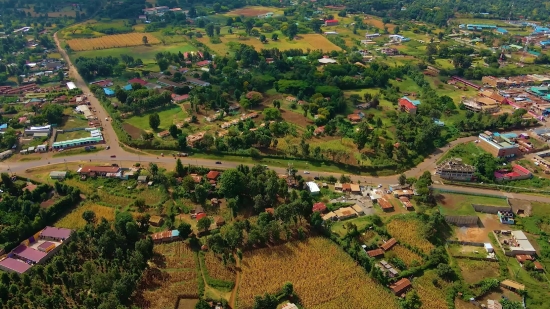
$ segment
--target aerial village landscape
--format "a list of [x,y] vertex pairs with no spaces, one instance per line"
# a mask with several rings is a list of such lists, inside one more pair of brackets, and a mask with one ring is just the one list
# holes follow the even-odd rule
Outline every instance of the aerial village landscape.
[[383,2],[308,0],[255,1],[103,0],[0,1],[0,308],[11,308],[340,309],[345,308],[386,309],[549,309],[550,216],[550,8],[534,0],[518,3],[511,0],[447,3],[389,1]]

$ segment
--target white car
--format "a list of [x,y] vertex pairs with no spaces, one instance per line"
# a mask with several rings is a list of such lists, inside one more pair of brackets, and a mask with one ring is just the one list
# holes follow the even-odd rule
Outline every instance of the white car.
[[379,183],[378,188],[382,188],[382,184],[380,184]]
[[304,171],[304,174],[310,174],[310,172],[308,171]]

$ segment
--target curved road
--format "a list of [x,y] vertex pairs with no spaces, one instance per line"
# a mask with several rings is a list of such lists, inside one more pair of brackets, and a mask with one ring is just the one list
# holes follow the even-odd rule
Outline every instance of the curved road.
[[[126,152],[119,144],[114,130],[110,122],[105,120],[109,115],[97,99],[91,92],[87,84],[73,65],[67,53],[62,47],[56,32],[53,37],[59,50],[69,67],[69,75],[74,81],[76,86],[82,90],[87,95],[92,107],[96,110],[97,117],[102,121],[104,138],[110,149],[93,154],[84,154],[75,156],[56,158],[44,158],[43,160],[11,163],[0,162],[1,170],[16,173],[21,172],[49,164],[56,164],[74,162],[81,164],[88,162],[109,162],[123,164],[128,166],[138,162],[150,162],[168,165],[175,164],[175,157],[157,157],[150,155],[138,155]],[[473,141],[477,138],[472,136],[458,139],[437,150],[416,167],[406,172],[407,176],[419,177],[424,171],[433,171],[439,159],[447,150],[459,144]],[[445,188],[467,193],[483,193],[550,203],[550,197],[521,194],[515,194],[465,187],[459,187],[439,184],[433,186],[441,189]],[[181,157],[182,164],[191,164],[213,168],[232,168],[236,167],[241,163],[228,161],[220,165],[214,160],[186,157]],[[397,176],[368,176],[350,175],[352,181],[375,185],[379,184],[386,185],[397,183]],[[339,177],[342,173],[314,172],[310,176],[332,176]],[[272,167],[270,168],[278,173],[286,173],[286,168]],[[117,158],[110,158],[113,154]]]

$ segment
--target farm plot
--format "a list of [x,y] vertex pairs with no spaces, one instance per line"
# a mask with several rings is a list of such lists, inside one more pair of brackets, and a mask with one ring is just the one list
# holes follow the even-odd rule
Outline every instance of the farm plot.
[[86,225],[86,221],[81,217],[84,212],[89,210],[94,212],[96,216],[98,223],[101,218],[104,218],[109,221],[114,221],[115,217],[115,208],[103,206],[91,203],[87,204],[77,208],[62,218],[53,225],[56,227],[60,227],[72,229],[76,229],[84,227]]
[[436,247],[427,240],[422,236],[422,223],[417,219],[409,217],[410,218],[396,218],[387,224],[387,228],[388,232],[400,242],[405,243],[418,248],[423,252],[427,254]]
[[241,264],[242,270],[241,282],[239,288],[238,307],[248,309],[252,308],[254,296],[269,293],[275,293],[280,290],[284,282],[289,281],[293,283],[295,291],[300,298],[303,306],[311,309],[362,308],[366,309],[377,308],[397,308],[397,304],[389,292],[375,282],[360,268],[355,263],[347,254],[329,240],[317,237],[303,242],[291,242],[280,246],[250,251],[245,253]]
[[[417,292],[423,305],[419,309],[447,309],[446,297],[445,290],[450,284],[440,279],[433,270],[425,273],[422,277],[418,278],[413,281],[413,287]],[[437,279],[437,286],[434,285],[434,279]]]
[[222,259],[216,256],[212,253],[207,253],[203,255],[204,260],[204,264],[207,272],[210,277],[217,280],[221,280],[227,282],[234,282],[236,278],[236,272],[234,268],[228,265],[227,267],[223,265]]
[[393,252],[396,256],[396,257],[400,259],[409,267],[414,264],[420,265],[422,262],[422,257],[416,253],[403,246],[399,245],[395,245],[391,250],[390,253]]
[[461,272],[465,282],[471,284],[478,282],[483,278],[498,278],[499,274],[499,266],[498,262],[484,261],[480,260],[456,259],[457,263],[461,270]]
[[159,44],[160,40],[150,34],[136,33],[129,33],[127,34],[108,35],[96,38],[74,39],[68,40],[67,42],[71,49],[75,51],[95,50],[122,47],[134,46],[143,45],[143,37],[146,36],[149,44]]
[[174,308],[178,295],[184,295],[188,297],[198,297],[197,277],[195,254],[184,242],[173,242],[175,243],[155,245],[154,250],[155,255],[150,265],[142,276],[135,295],[131,301],[139,308]]

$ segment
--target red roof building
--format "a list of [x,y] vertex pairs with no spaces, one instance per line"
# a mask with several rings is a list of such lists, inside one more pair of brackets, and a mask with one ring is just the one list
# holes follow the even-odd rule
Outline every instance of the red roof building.
[[325,204],[321,202],[319,202],[314,204],[312,209],[314,213],[316,211],[323,213],[327,210],[327,208]]
[[413,115],[416,114],[417,108],[413,103],[406,99],[402,98],[401,97],[398,101],[399,106],[401,110]]
[[367,252],[368,256],[374,258],[385,255],[384,254],[384,251],[381,249],[376,249],[368,251]]
[[206,217],[208,216],[204,213],[199,213],[196,215],[196,219],[197,221],[205,217]]
[[414,208],[408,197],[404,196],[400,196],[399,199],[405,208],[408,210],[414,209]]
[[533,263],[534,265],[535,270],[539,271],[543,271],[544,269],[543,265],[540,262],[536,261]]
[[206,175],[207,179],[212,180],[217,180],[218,176],[219,178],[220,172],[212,170]]
[[274,215],[274,208],[265,208],[265,212],[270,214],[273,215]]
[[195,64],[200,67],[201,67],[209,65],[211,61],[207,60],[202,60],[204,61],[200,61]]
[[527,169],[519,165],[513,165],[512,170],[513,171],[507,171],[503,170],[494,172],[495,179],[498,181],[511,180],[519,180],[528,179],[532,177],[532,173]]
[[406,278],[403,278],[390,286],[390,288],[395,295],[399,296],[406,292],[406,291],[412,287],[410,280]]
[[134,78],[128,81],[129,84],[132,84],[136,83],[142,85],[140,86],[144,86],[148,83],[147,82],[141,79],[137,78]]
[[517,258],[518,262],[522,264],[527,261],[533,261],[533,257],[530,255],[520,254],[522,255],[516,255],[516,260]]
[[189,95],[187,94],[181,95],[177,95],[173,94],[172,97],[173,102],[177,103],[182,102],[189,100]]
[[361,117],[357,114],[349,114],[347,117],[350,122],[355,123],[359,122],[361,121]]
[[329,26],[338,25],[339,21],[338,23],[338,20],[333,19],[331,20],[325,20],[325,26]]
[[379,204],[383,211],[390,211],[394,209],[393,205],[387,200],[384,198],[379,198],[381,199],[377,199],[377,203]]
[[325,127],[326,126],[320,126],[322,127],[318,127],[314,130],[313,134],[316,136],[317,136],[324,133]]
[[393,247],[397,242],[395,238],[391,238],[391,239],[385,242],[381,247],[384,251],[387,251]]

